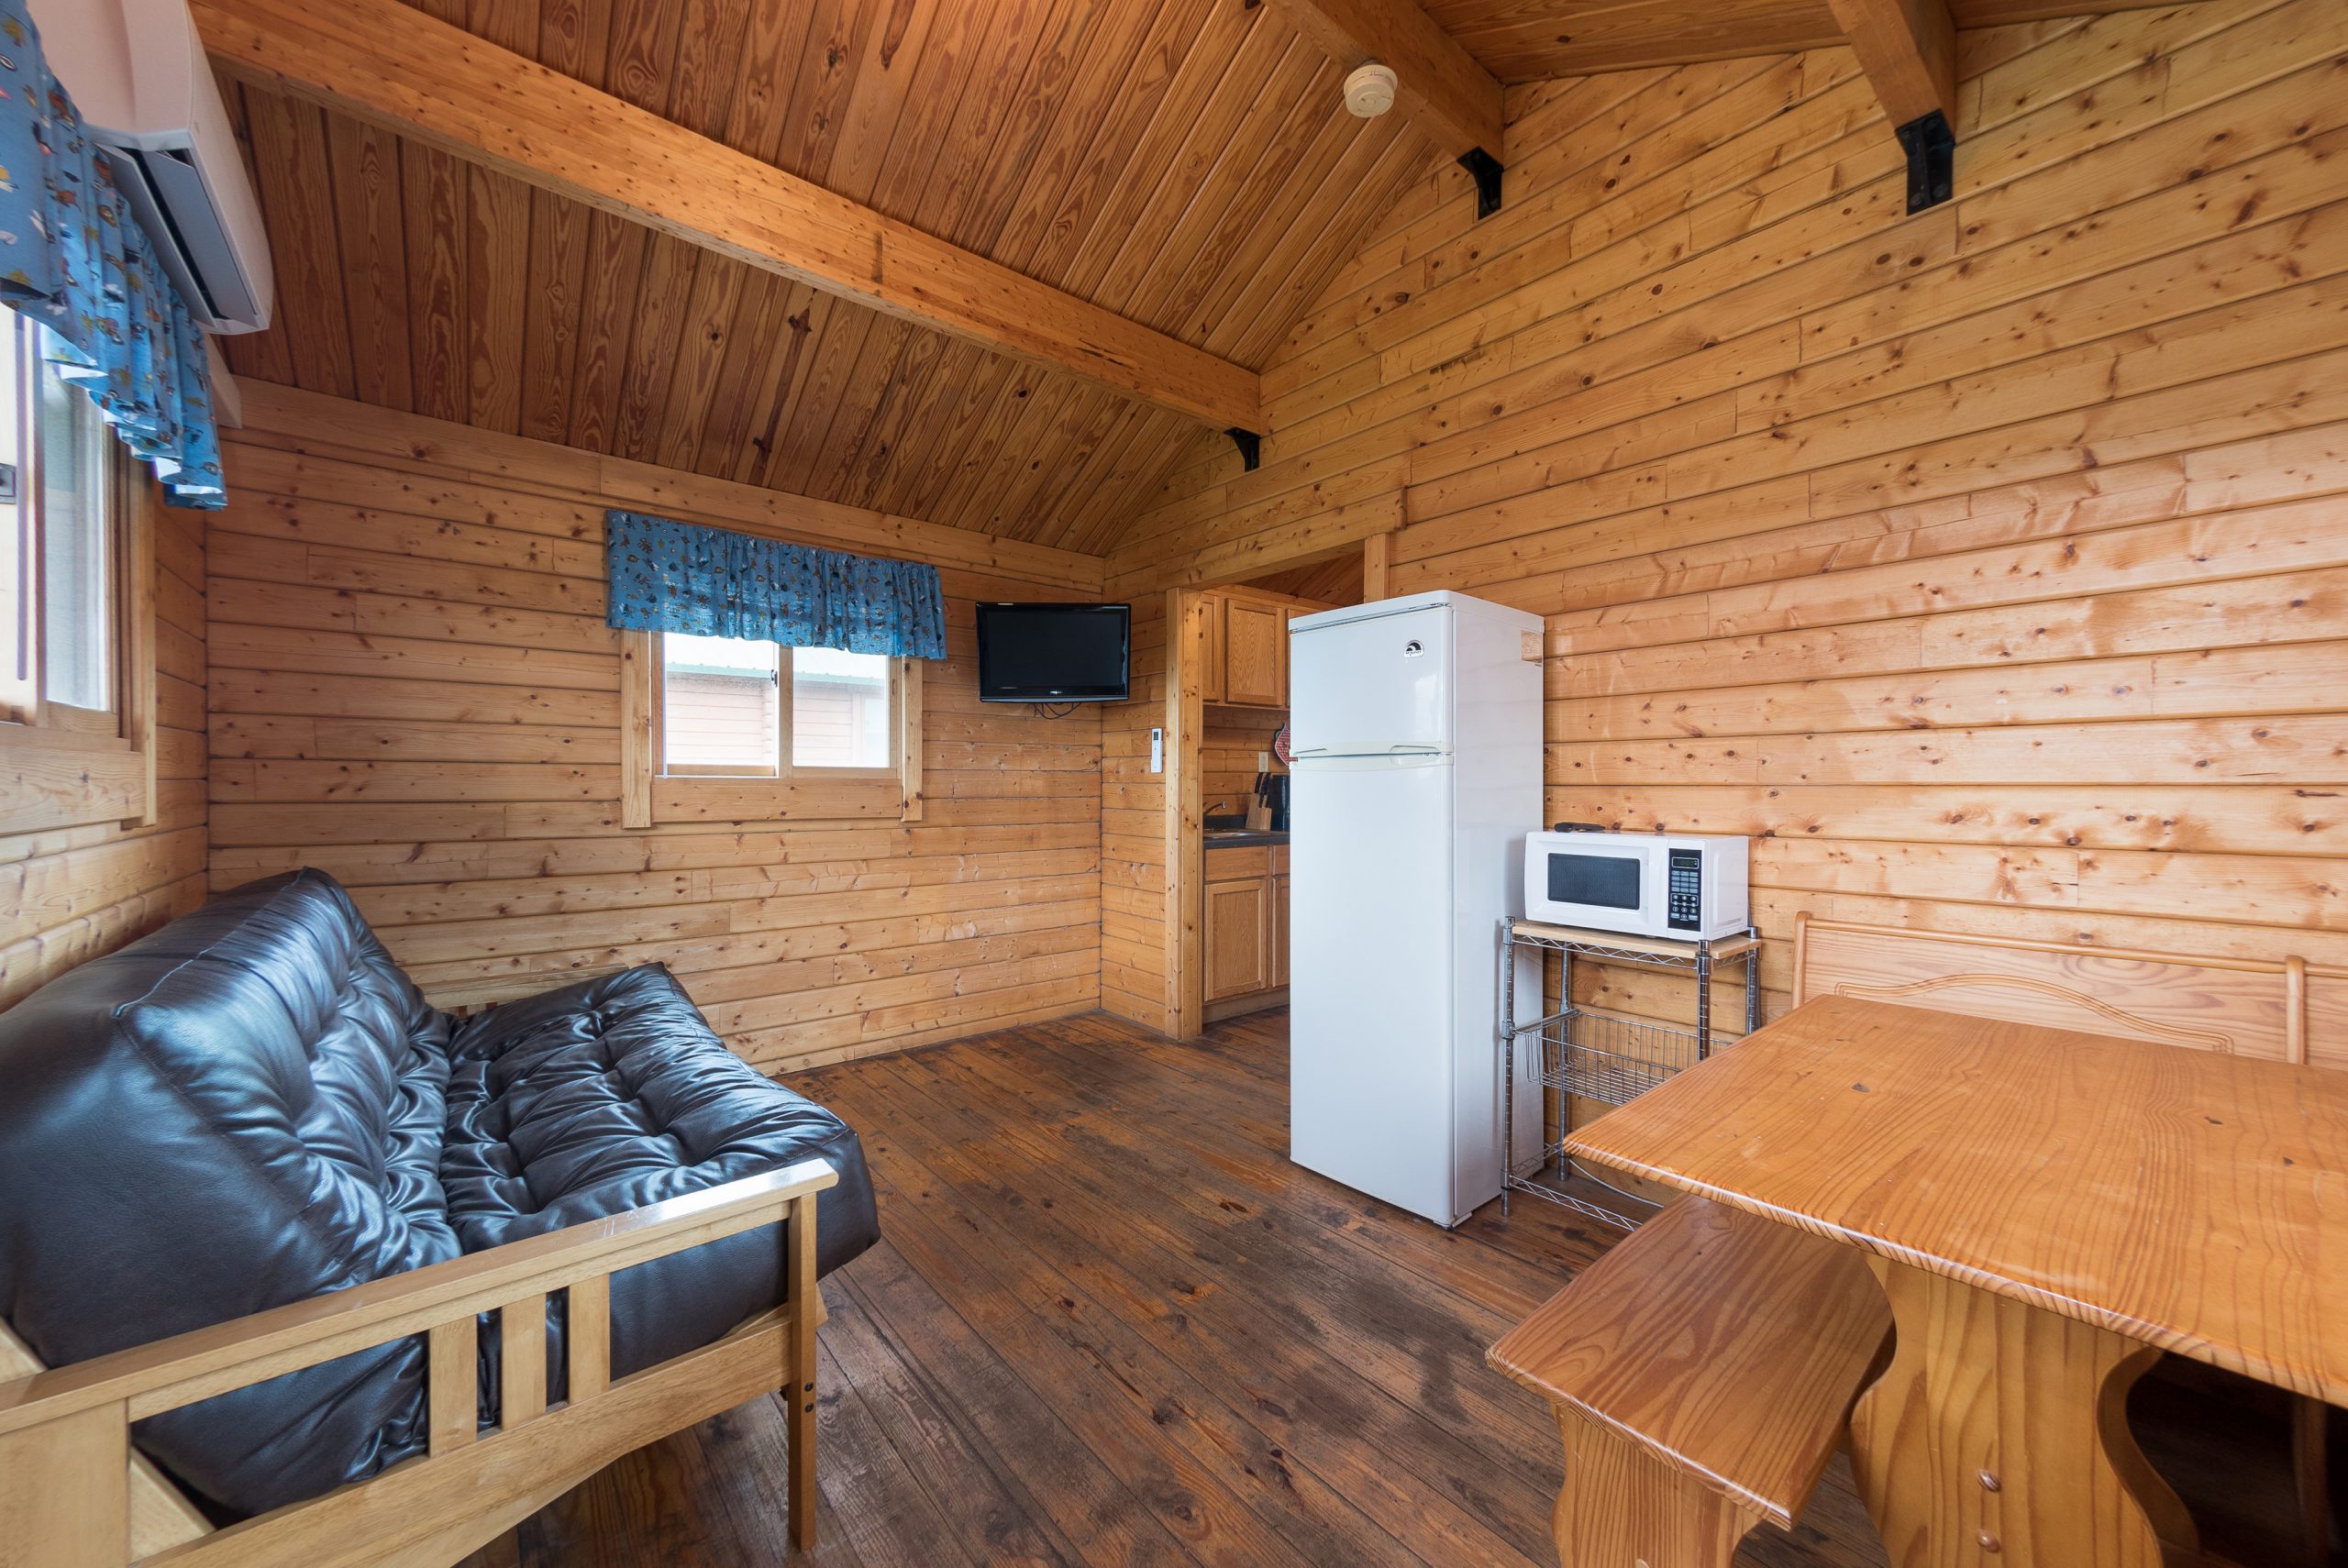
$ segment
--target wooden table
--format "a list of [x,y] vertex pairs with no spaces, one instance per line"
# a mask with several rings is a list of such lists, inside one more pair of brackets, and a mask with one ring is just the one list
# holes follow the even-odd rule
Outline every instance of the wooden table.
[[1898,1326],[1894,1361],[1853,1411],[1854,1462],[1860,1489],[1899,1568],[2149,1568],[2196,1551],[2191,1520],[2140,1455],[2121,1419],[2127,1388],[2165,1349],[2332,1402],[2348,1405],[2348,1074],[1827,996],[1570,1135],[1570,1152],[1859,1247],[1882,1280]]

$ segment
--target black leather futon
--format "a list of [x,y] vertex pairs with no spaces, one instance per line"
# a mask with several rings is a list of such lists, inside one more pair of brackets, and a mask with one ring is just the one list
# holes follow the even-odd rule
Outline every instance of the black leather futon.
[[[819,1273],[847,1263],[878,1238],[872,1194],[856,1133],[828,1110],[762,1077],[726,1050],[664,967],[643,966],[457,1019],[429,1007],[331,877],[308,869],[250,884],[111,955],[78,966],[0,1016],[0,1316],[53,1367],[814,1158],[828,1161],[841,1179],[818,1200]],[[426,1450],[425,1350],[419,1338],[348,1357],[140,1423],[140,1448],[223,1516],[256,1512],[364,1477]],[[709,1342],[782,1300],[782,1245],[770,1226],[621,1272],[611,1282],[615,1377]],[[550,1389],[561,1392],[560,1297],[550,1303]],[[495,1333],[482,1333],[482,1386],[494,1389]]]

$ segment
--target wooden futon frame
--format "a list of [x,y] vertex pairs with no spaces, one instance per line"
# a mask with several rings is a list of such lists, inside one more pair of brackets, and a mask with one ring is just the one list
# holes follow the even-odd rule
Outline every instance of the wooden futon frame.
[[[815,1283],[816,1195],[838,1181],[828,1164],[813,1161],[51,1371],[0,1328],[0,1568],[437,1568],[452,1564],[629,1451],[779,1387],[786,1397],[791,1538],[802,1551],[814,1544],[814,1333],[825,1314]],[[427,1337],[428,1452],[364,1481],[216,1529],[130,1443],[131,1422],[417,1333]],[[609,1279],[615,1273],[696,1245],[781,1222],[788,1301],[716,1342],[615,1381],[610,1375]],[[477,1314],[499,1310],[502,1425],[479,1432]],[[549,1408],[546,1390],[546,1297],[567,1291],[567,1400]]]

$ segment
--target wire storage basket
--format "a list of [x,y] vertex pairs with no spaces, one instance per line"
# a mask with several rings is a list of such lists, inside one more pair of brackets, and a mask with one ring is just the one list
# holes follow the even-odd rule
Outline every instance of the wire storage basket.
[[[1653,1207],[1647,1200],[1611,1185],[1567,1154],[1562,1132],[1570,1121],[1568,1101],[1578,1099],[1609,1106],[1624,1104],[1707,1057],[1713,1041],[1711,986],[1718,963],[1741,960],[1744,1000],[1743,1033],[1759,1026],[1758,937],[1754,930],[1715,941],[1681,942],[1635,937],[1505,919],[1500,922],[1498,1010],[1504,1087],[1502,1209],[1505,1216],[1512,1192],[1529,1193],[1623,1230],[1636,1226],[1631,1212]],[[1686,974],[1695,982],[1694,1029],[1586,1010],[1573,1002],[1572,969],[1576,958]],[[1556,955],[1558,1011],[1519,1021],[1518,958],[1530,963],[1528,998],[1538,999],[1543,993],[1538,959]],[[1542,1099],[1540,1155],[1520,1165],[1517,1152],[1515,1100],[1518,1084]]]
[[1614,1105],[1623,1104],[1698,1061],[1702,1055],[1695,1032],[1650,1022],[1578,1012],[1551,1020],[1537,1035],[1541,1055],[1538,1072],[1544,1085],[1566,1093]]

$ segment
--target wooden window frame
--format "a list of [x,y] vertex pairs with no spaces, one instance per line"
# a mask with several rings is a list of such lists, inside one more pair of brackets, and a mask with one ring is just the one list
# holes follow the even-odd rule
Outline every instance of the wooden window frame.
[[771,823],[882,819],[911,822],[923,816],[922,672],[920,659],[893,658],[891,674],[892,762],[885,769],[793,768],[790,762],[791,663],[787,646],[778,666],[784,690],[778,740],[778,771],[773,774],[723,774],[699,769],[670,771],[662,755],[663,663],[659,632],[623,630],[622,634],[622,827],[639,830],[674,823]]
[[[47,666],[39,634],[32,639],[35,690],[32,702],[0,712],[0,835],[117,823],[127,830],[153,825],[158,820],[155,733],[156,676],[153,515],[158,495],[126,447],[109,436],[106,454],[113,613],[108,629],[114,703],[111,711],[72,706],[46,696]],[[28,580],[25,591],[39,606],[48,597],[39,574],[46,553],[39,545],[39,469],[29,396],[19,395],[17,526],[6,545],[17,551]],[[20,318],[7,335],[6,374],[21,375],[31,348]]]

